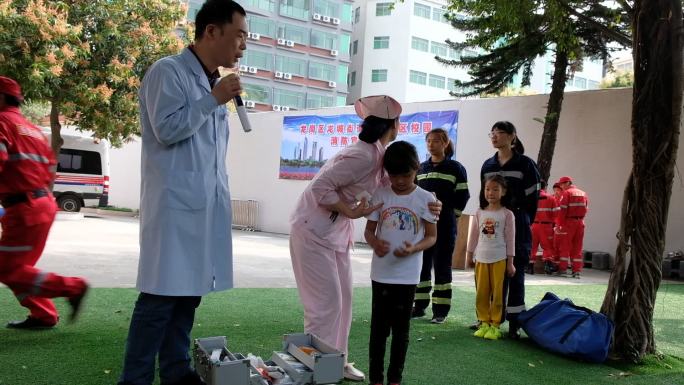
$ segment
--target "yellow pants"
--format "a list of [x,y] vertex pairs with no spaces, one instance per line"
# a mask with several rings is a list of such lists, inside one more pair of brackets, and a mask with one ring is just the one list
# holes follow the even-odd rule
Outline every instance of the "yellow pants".
[[476,294],[476,309],[478,320],[489,324],[493,326],[498,326],[502,323],[504,307],[504,291],[506,268],[507,262],[505,259],[494,263],[483,263],[477,262],[475,268]]

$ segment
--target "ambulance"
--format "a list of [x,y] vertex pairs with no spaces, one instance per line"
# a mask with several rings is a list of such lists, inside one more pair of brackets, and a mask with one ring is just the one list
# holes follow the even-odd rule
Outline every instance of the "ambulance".
[[[53,192],[60,210],[70,212],[78,212],[83,206],[96,206],[103,207],[108,205],[110,168],[109,161],[109,144],[106,140],[96,139],[68,127],[63,127],[61,133],[64,143],[57,158],[58,162],[55,182],[54,183]],[[46,135],[50,138],[49,128],[45,131]]]

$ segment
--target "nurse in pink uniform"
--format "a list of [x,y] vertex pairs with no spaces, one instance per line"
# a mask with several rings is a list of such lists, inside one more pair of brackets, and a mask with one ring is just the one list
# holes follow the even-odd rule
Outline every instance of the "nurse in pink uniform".
[[[363,121],[359,141],[337,153],[332,159],[328,160],[301,195],[296,208],[291,216],[290,249],[291,259],[300,297],[304,310],[304,327],[306,332],[316,335],[330,345],[347,354],[352,311],[352,275],[349,251],[353,240],[353,219],[362,217],[381,207],[382,202],[366,202],[377,188],[390,182],[382,166],[382,161],[386,145],[396,139],[399,127],[399,118],[402,108],[396,100],[386,95],[362,97],[355,104],[356,113]],[[364,381],[364,373],[347,363],[344,369],[344,377],[349,380]],[[437,201],[430,209],[438,215],[442,205]]]

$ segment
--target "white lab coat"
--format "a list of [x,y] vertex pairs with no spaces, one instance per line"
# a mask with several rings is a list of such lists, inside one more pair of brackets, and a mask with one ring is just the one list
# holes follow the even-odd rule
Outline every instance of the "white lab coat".
[[199,61],[189,49],[185,48],[181,54],[164,58],[152,65],[145,75],[139,94],[140,99],[142,142],[142,169],[140,226],[140,254],[137,287],[141,292],[171,296],[200,296],[212,291],[229,289],[233,286],[232,265],[231,213],[226,160],[229,133],[226,106],[218,104],[210,92],[210,85]]

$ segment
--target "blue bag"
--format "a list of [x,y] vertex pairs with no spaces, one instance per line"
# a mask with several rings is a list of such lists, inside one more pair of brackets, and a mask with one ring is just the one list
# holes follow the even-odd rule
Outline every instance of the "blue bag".
[[600,363],[606,360],[610,346],[614,327],[613,323],[604,315],[583,307],[578,306],[568,299],[562,300],[554,294],[549,292],[545,295],[540,303],[527,311],[521,313],[518,318],[521,326],[529,337],[545,349],[564,355],[591,362]]

